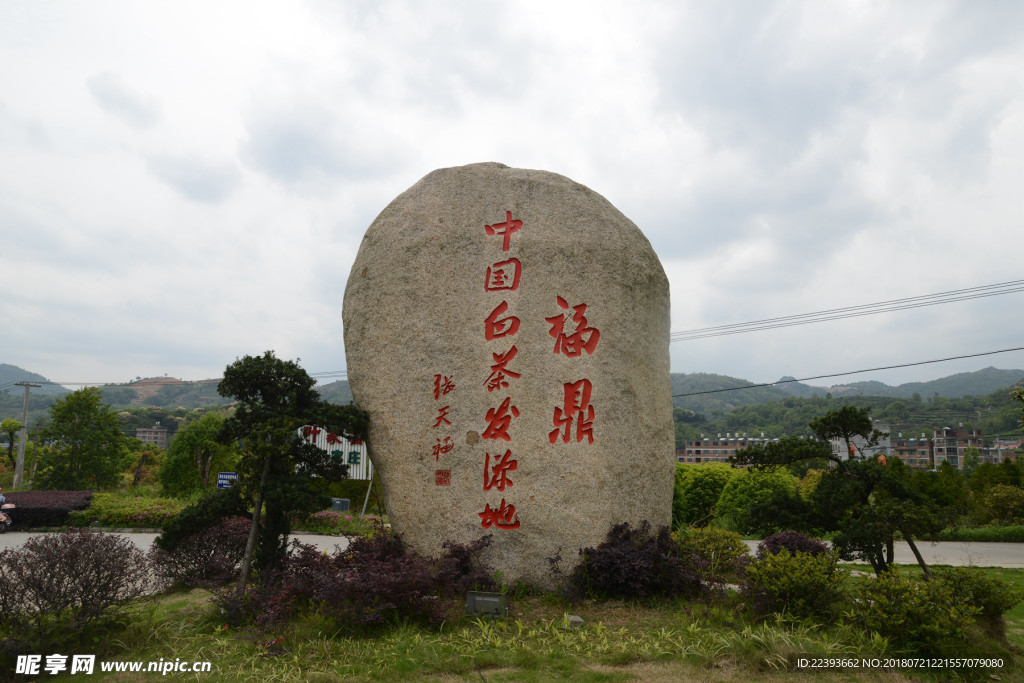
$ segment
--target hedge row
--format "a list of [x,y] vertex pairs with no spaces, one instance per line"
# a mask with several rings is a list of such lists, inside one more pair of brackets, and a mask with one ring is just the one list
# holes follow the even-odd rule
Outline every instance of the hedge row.
[[50,491],[42,490],[13,492],[5,494],[7,501],[17,506],[11,515],[14,529],[22,529],[40,527],[55,527],[67,525],[69,514],[73,511],[82,510],[89,507],[93,495],[93,491]]

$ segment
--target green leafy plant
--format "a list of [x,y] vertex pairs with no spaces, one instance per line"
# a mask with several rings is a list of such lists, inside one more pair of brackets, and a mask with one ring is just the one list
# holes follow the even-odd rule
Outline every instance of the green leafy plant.
[[963,599],[951,582],[935,580],[927,581],[904,576],[894,567],[873,580],[860,582],[855,593],[854,607],[846,615],[848,619],[870,632],[878,633],[903,649],[922,656],[939,656],[947,653],[953,655],[960,651],[969,634],[970,625],[981,609]]
[[989,619],[997,619],[1024,599],[1022,591],[995,577],[986,575],[979,567],[941,567],[934,570],[935,578],[951,586],[955,594],[980,610],[980,616]]
[[930,540],[943,541],[976,542],[993,542],[1024,543],[1024,524],[1014,526],[964,527],[945,529],[932,536]]
[[729,581],[736,580],[744,559],[749,559],[749,549],[738,533],[711,527],[681,529],[673,534],[683,554],[691,553],[701,560],[698,571],[704,581]]
[[128,496],[110,493],[98,493],[93,495],[90,506],[86,509],[73,511],[68,516],[68,523],[72,526],[82,527],[90,525],[112,527],[145,528],[161,528],[185,507],[185,503],[179,499],[136,496]]
[[757,613],[787,613],[800,618],[811,617],[831,618],[835,616],[837,607],[845,601],[843,586],[848,570],[837,565],[838,555],[835,551],[817,555],[800,552],[792,553],[783,547],[778,553],[761,555],[745,567],[741,590],[752,602],[752,608]]
[[672,529],[678,529],[688,525],[697,526],[705,526],[715,517],[716,505],[723,489],[730,479],[737,475],[739,471],[724,463],[710,463],[699,465],[677,463],[676,468],[672,510]]
[[174,550],[183,540],[219,523],[224,518],[247,515],[248,511],[240,495],[238,488],[233,486],[225,489],[212,489],[195,502],[183,508],[178,514],[163,525],[163,533],[155,539],[154,543],[165,550]]
[[304,518],[298,516],[291,525],[297,530],[315,534],[353,536],[367,534],[371,531],[373,518],[362,518],[358,515],[350,512],[343,513],[330,510],[325,510],[308,515]]

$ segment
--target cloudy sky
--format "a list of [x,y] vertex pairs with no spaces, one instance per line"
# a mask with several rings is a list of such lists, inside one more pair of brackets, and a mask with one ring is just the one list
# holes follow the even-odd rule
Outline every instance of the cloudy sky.
[[[1019,280],[1024,234],[1024,2],[380,2],[275,1],[142,3],[11,0],[0,9],[0,359],[63,382],[115,382],[166,374],[187,379],[215,378],[236,357],[272,349],[315,373],[345,370],[341,309],[343,291],[362,233],[387,202],[435,168],[485,161],[562,173],[604,195],[646,232],[671,279],[673,331],[744,322]],[[671,344],[673,372],[719,372],[756,381],[810,376],[1024,346],[1023,292],[912,310]],[[1024,368],[1024,350],[992,356],[853,376],[817,384],[876,379],[893,384],[988,367]]]

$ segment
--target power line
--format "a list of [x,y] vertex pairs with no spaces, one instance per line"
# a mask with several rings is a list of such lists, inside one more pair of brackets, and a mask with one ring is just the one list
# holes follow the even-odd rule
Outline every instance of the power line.
[[788,383],[803,382],[820,379],[829,378],[876,371],[910,367],[922,365],[1010,352],[1024,350],[1024,346],[1013,348],[970,354],[938,359],[886,366],[853,371],[821,375],[799,379],[787,379],[769,383],[755,384],[737,387],[710,390],[673,395],[673,398],[735,391],[745,389],[768,387]]
[[815,323],[833,320],[864,316],[887,312],[917,308],[1024,291],[1024,280],[1007,282],[918,296],[848,307],[831,309],[810,313],[785,316],[732,324],[695,329],[670,333],[670,341],[684,341]]

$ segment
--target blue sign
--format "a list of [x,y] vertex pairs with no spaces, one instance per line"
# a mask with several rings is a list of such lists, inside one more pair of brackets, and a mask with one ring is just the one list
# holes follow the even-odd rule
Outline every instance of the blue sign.
[[229,488],[237,481],[238,477],[237,473],[231,472],[219,472],[217,480],[217,488],[221,489],[225,488]]

